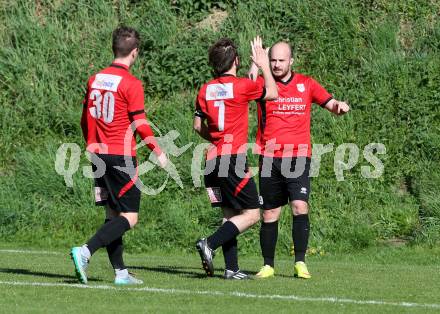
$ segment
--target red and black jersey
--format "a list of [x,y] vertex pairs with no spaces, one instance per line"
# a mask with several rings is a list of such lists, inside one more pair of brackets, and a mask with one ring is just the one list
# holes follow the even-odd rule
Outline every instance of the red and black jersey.
[[247,148],[248,134],[248,101],[264,98],[265,92],[264,84],[258,83],[246,78],[241,78],[231,75],[223,75],[214,79],[203,85],[198,94],[196,104],[196,115],[207,119],[209,135],[213,146],[208,150],[207,157],[208,160],[220,155],[245,153]]
[[[260,149],[259,153],[266,156],[281,157],[304,156],[310,157],[312,151],[310,135],[310,127],[311,105],[313,103],[323,106],[332,99],[332,95],[327,92],[323,87],[312,78],[301,74],[292,72],[292,75],[287,82],[276,81],[279,96],[276,100],[268,101],[260,101],[258,105],[258,118],[259,122],[256,140],[257,145]],[[257,80],[261,86],[265,80],[261,76]]]
[[[136,123],[136,130],[148,144],[146,144],[158,154],[160,153],[160,149],[154,139],[151,129],[147,123],[144,110],[144,93],[141,81],[129,73],[127,65],[114,63],[88,79],[87,92],[83,104],[84,106],[81,124],[88,151],[94,153],[118,155],[127,155],[136,156],[136,149],[135,151],[136,142],[134,132],[130,130],[130,125],[134,121],[143,123]],[[126,140],[127,131],[128,135]]]

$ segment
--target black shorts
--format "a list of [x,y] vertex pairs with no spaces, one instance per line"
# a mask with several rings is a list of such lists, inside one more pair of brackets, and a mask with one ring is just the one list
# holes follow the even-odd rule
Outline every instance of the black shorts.
[[[141,192],[134,183],[138,180],[137,171],[137,162],[135,157],[127,156],[104,154],[92,154],[92,168],[96,176],[103,175],[98,178],[95,178],[95,204],[99,206],[109,205],[110,208],[119,212],[139,212],[140,200]],[[103,174],[98,172],[100,164],[105,164],[105,171]],[[125,157],[129,160],[128,164],[126,166]],[[128,173],[122,171],[119,167],[124,168]],[[98,158],[102,161],[96,159]]]
[[211,160],[206,161],[205,173],[204,177],[207,193],[213,207],[225,207],[238,210],[260,208],[259,199],[256,185],[248,168],[246,160],[246,155],[223,155]]
[[264,209],[273,209],[285,205],[288,201],[301,200],[308,203],[310,191],[310,179],[309,175],[311,158],[307,157],[279,158],[260,157],[259,185],[261,198],[261,207]]

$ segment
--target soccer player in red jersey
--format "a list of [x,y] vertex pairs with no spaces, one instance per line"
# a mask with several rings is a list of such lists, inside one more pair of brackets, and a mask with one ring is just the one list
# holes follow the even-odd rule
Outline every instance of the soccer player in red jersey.
[[[295,261],[294,272],[295,277],[307,279],[311,277],[305,263],[305,254],[308,246],[309,230],[308,202],[310,191],[310,180],[309,175],[312,150],[310,136],[310,127],[311,105],[315,103],[333,113],[337,115],[343,115],[349,111],[349,106],[344,102],[336,100],[317,82],[313,78],[291,71],[293,62],[291,46],[284,42],[278,42],[270,50],[270,61],[272,73],[275,78],[279,94],[278,99],[271,101],[260,101],[258,107],[258,116],[259,122],[257,136],[257,145],[260,149],[260,178],[259,185],[263,211],[263,220],[260,232],[260,243],[264,261],[264,265],[256,276],[260,278],[270,277],[274,275],[274,258],[278,232],[278,222],[282,206],[289,203],[293,213],[292,235],[294,244]],[[253,64],[248,75],[261,84],[265,79],[258,76],[258,68]],[[261,38],[257,37],[252,42],[252,46],[262,46]]]
[[135,184],[137,180],[136,141],[134,134],[129,132],[128,143],[125,137],[133,125],[137,132],[151,150],[155,152],[162,167],[166,166],[167,158],[154,139],[154,135],[146,120],[144,109],[144,93],[141,81],[129,73],[129,69],[138,57],[140,38],[137,31],[128,27],[119,27],[113,33],[113,51],[115,58],[111,65],[89,78],[84,102],[81,123],[84,138],[87,144],[87,150],[91,155],[92,166],[95,177],[95,198],[96,204],[106,206],[106,220],[104,224],[88,242],[82,246],[72,248],[71,255],[74,264],[76,275],[81,283],[87,283],[86,269],[92,255],[101,247],[106,247],[110,261],[115,271],[115,284],[139,284],[143,282],[130,275],[123,261],[123,243],[122,238],[125,232],[134,227],[137,223],[141,192]]
[[271,74],[268,56],[268,52],[261,47],[254,47],[251,60],[262,70],[265,84],[258,84],[247,78],[240,78],[236,76],[239,59],[237,48],[231,39],[224,38],[216,42],[209,50],[209,61],[215,73],[215,78],[202,86],[197,96],[194,123],[194,128],[201,136],[212,144],[206,155],[205,184],[212,206],[223,208],[223,225],[214,233],[208,237],[198,240],[196,245],[202,260],[202,264],[208,276],[213,276],[214,270],[212,260],[216,249],[221,246],[225,261],[224,279],[247,279],[247,275],[239,270],[237,254],[237,236],[256,223],[260,219],[258,193],[246,163],[246,159],[248,132],[248,102],[252,100],[266,100],[275,99],[278,95],[274,80]]

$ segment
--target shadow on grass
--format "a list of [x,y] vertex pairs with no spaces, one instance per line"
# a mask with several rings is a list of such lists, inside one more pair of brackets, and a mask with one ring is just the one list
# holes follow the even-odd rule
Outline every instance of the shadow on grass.
[[[202,268],[195,267],[181,266],[175,266],[159,265],[155,267],[137,266],[127,266],[128,269],[139,270],[143,270],[161,273],[172,275],[182,276],[187,278],[202,279],[207,278],[207,275],[204,273]],[[212,277],[216,278],[223,278],[224,269],[214,268],[217,274]],[[249,275],[253,276],[258,272],[247,270],[241,270],[245,273]],[[280,274],[276,274],[276,277],[289,278],[293,278],[293,274],[292,276]]]
[[[1,268],[0,269],[0,273],[6,273],[20,275],[38,276],[48,278],[67,279],[62,282],[69,283],[78,283],[76,276],[70,275],[57,274],[42,272],[32,271],[25,269],[2,268]],[[93,278],[88,278],[89,281],[103,281],[100,279],[95,278],[91,277]]]
[[[130,269],[146,270],[147,271],[162,273],[173,275],[183,276],[184,277],[198,279],[203,279],[208,277],[204,272],[202,273],[203,269],[201,268],[181,266],[174,266],[160,265],[155,267],[135,266],[126,266]],[[214,275],[213,278],[222,278],[222,275]],[[223,273],[223,270],[215,269],[218,273],[219,272]]]
[[[186,277],[188,278],[201,279],[207,278],[206,274],[202,272],[202,268],[182,266],[174,266],[160,265],[155,267],[135,266],[126,266],[130,269],[137,270],[135,269],[149,271],[167,274],[172,275],[176,275]],[[216,267],[215,271],[219,274],[212,276],[215,278],[223,278],[222,274],[224,270]],[[253,276],[258,272],[247,270],[243,270],[243,272],[249,275]],[[293,276],[279,274],[275,276],[286,278],[292,278]]]

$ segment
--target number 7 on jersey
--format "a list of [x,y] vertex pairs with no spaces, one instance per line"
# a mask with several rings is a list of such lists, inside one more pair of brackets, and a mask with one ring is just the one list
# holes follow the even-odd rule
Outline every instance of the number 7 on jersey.
[[215,101],[214,103],[214,107],[218,107],[219,108],[218,117],[218,130],[220,131],[224,131],[224,126],[225,108],[224,101],[222,100],[218,101]]

